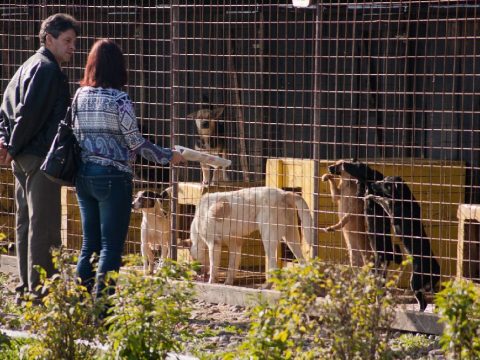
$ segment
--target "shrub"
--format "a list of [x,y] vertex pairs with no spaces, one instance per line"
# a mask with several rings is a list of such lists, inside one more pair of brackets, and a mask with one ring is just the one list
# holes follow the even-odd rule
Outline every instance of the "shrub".
[[480,358],[480,289],[470,281],[462,280],[446,282],[444,289],[436,295],[435,299],[436,311],[440,317],[440,322],[444,323],[445,327],[440,339],[440,343],[444,351],[452,356],[456,359],[476,359]]
[[179,351],[183,340],[187,339],[190,335],[187,327],[193,295],[193,285],[191,281],[193,273],[188,265],[181,265],[171,261],[166,261],[153,277],[143,277],[143,271],[134,271],[114,276],[117,286],[115,294],[111,298],[112,305],[109,316],[105,319],[108,330],[108,342],[111,352],[107,357],[125,359],[164,359],[168,351]]
[[[36,269],[39,271],[42,285],[42,293],[46,294],[42,301],[42,305],[36,305],[31,301],[27,301],[24,316],[25,321],[38,336],[39,340],[25,347],[23,356],[29,359],[84,359],[93,358],[97,350],[88,344],[96,340],[98,331],[95,320],[101,308],[95,304],[87,289],[81,285],[75,274],[75,269],[70,265],[75,259],[73,255],[60,250],[55,250],[53,254],[53,261],[58,273],[47,279],[44,269]],[[78,338],[85,342],[77,342]]]
[[26,359],[30,359],[27,357],[22,355],[22,349],[33,343],[34,341],[33,339],[25,338],[11,338],[6,342],[2,342],[0,339],[0,352],[2,360],[11,360]]
[[[0,316],[0,325],[3,326],[10,325],[8,324],[12,321],[5,317],[15,312],[16,312],[16,308],[11,301],[9,301],[12,292],[8,289],[7,285],[8,279],[9,281],[9,276],[3,273],[0,273],[0,312],[2,316]],[[0,246],[0,257],[7,252],[4,246]],[[5,240],[5,235],[2,233],[0,233],[0,241]],[[4,337],[0,332],[0,343]]]
[[[345,266],[327,266],[316,259],[307,264],[276,271],[271,280],[281,295],[277,303],[270,305],[265,302],[254,308],[251,316],[252,324],[246,339],[235,353],[225,354],[224,359],[317,359],[321,358],[344,359],[376,359],[386,352],[387,344],[391,334],[389,329],[394,317],[394,298],[392,294],[397,277],[387,282],[381,277],[374,274],[371,265],[358,269]],[[318,295],[324,296],[320,301]]]
[[14,292],[8,288],[8,282],[11,281],[11,276],[7,274],[0,273],[0,314],[1,312],[0,321],[0,325],[5,327],[11,329],[19,328],[21,324],[20,319],[22,308],[15,304],[14,297]]
[[425,358],[421,356],[428,356],[429,351],[437,348],[437,341],[430,336],[425,335],[421,334],[404,333],[399,336],[392,339],[389,343],[390,350],[388,351],[388,355],[384,358],[391,359],[402,359],[411,358],[415,359],[420,358]]

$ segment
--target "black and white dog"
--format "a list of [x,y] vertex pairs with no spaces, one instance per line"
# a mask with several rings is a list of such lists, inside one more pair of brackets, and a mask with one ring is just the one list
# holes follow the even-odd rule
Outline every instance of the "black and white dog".
[[[215,107],[210,104],[205,107],[188,115],[187,118],[195,120],[195,123],[198,136],[195,146],[195,150],[201,151],[213,155],[219,156],[225,159],[227,154],[226,146],[225,121],[220,119],[224,113],[225,107]],[[220,180],[224,181],[228,180],[225,168],[214,168],[213,172],[212,183],[216,183]],[[202,182],[205,186],[210,184],[210,167],[206,164],[201,163],[202,177]],[[204,97],[203,102],[208,104],[208,98]],[[221,179],[219,178],[221,172]]]
[[[365,198],[364,207],[364,214],[366,221],[368,238],[371,246],[374,252],[375,260],[375,267],[378,269],[386,269],[391,262],[398,264],[402,262],[401,248],[397,245],[393,245],[391,234],[391,222],[390,218],[381,205],[370,198]],[[353,178],[357,180],[357,197],[362,198],[372,194],[372,184],[383,179],[384,175],[378,171],[355,159],[349,161],[343,161],[343,170]]]
[[410,280],[410,284],[420,307],[420,311],[424,311],[427,305],[425,295],[425,291],[435,291],[437,285],[440,279],[440,267],[432,252],[430,240],[427,236],[421,220],[421,209],[419,204],[414,197],[408,186],[403,181],[401,177],[394,177],[390,176],[371,184],[372,195],[366,196],[379,204],[380,204],[392,220],[396,235],[401,238],[405,248],[413,258],[413,272]]
[[161,258],[166,259],[169,257],[171,232],[170,220],[171,216],[169,208],[169,202],[171,191],[171,187],[160,193],[147,190],[138,191],[132,203],[132,210],[142,211],[141,236],[141,250],[144,266],[144,272],[152,274],[154,270],[154,264],[155,256],[154,251],[161,250]]

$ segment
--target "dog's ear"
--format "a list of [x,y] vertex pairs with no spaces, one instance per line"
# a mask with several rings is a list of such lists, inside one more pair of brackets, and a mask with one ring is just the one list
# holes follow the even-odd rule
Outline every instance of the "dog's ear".
[[199,119],[206,120],[210,120],[211,118],[212,110],[205,108],[204,108],[191,113],[186,116],[187,119],[192,119],[196,120]]
[[186,115],[186,118],[189,119],[195,119],[196,117],[196,115],[197,111],[193,112],[189,114]]
[[197,119],[199,114],[202,110],[203,109],[199,110],[198,110],[191,113],[186,116],[187,119]]
[[171,198],[172,192],[172,188],[171,186],[167,188],[161,192],[159,197],[162,199],[167,199]]
[[357,191],[356,196],[359,197],[364,197],[366,193],[366,186],[364,182],[360,182],[357,178],[356,180]]
[[212,205],[210,206],[209,211],[208,210],[210,216],[214,218],[219,218],[221,219],[229,217],[231,213],[231,207],[229,203],[226,199],[221,198],[216,202]]
[[346,172],[347,173],[351,176],[357,179],[358,182],[358,168],[357,164],[355,164],[349,161],[344,161],[342,164],[342,171]]
[[220,118],[222,115],[224,111],[225,107],[218,107],[214,109],[213,109],[211,113],[211,118],[212,120],[216,120]]
[[168,203],[164,203],[163,199],[161,198],[156,198],[152,201],[154,201],[154,206],[156,215],[158,216],[167,217],[168,215]]
[[136,194],[133,200],[132,201],[132,208],[136,210],[153,207],[154,205],[154,201],[155,195],[153,192],[145,190],[141,190],[136,193]]
[[393,192],[393,194],[398,194],[403,198],[407,196],[408,195],[404,193],[405,191],[405,189],[402,182],[396,180],[392,182]]

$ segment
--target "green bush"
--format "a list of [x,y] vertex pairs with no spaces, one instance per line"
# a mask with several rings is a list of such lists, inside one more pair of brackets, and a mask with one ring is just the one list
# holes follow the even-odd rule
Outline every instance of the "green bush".
[[404,333],[399,336],[392,339],[389,343],[389,347],[390,349],[385,357],[388,359],[404,359],[408,357],[416,359],[420,357],[420,358],[424,359],[420,356],[428,356],[429,351],[437,348],[437,341],[426,335],[420,334]]
[[153,277],[143,277],[143,271],[133,271],[114,276],[117,286],[115,294],[111,298],[112,305],[109,316],[105,319],[108,330],[108,344],[111,350],[107,358],[124,359],[164,359],[167,353],[171,351],[180,351],[182,342],[190,336],[187,325],[191,310],[191,301],[193,297],[193,285],[191,281],[193,273],[188,265],[180,265],[172,261],[166,261]]
[[[11,315],[19,315],[19,310],[12,300],[13,296],[12,292],[7,286],[10,276],[4,273],[0,273],[0,312],[2,316],[0,316],[0,326],[15,327],[19,325],[16,317]],[[7,253],[7,249],[3,246],[0,246],[0,255]],[[0,233],[0,241],[4,240],[6,236],[2,233]],[[0,333],[0,337],[2,336]]]
[[[190,334],[187,327],[193,295],[193,272],[189,266],[178,264],[172,261],[165,262],[154,277],[143,277],[143,271],[129,271],[119,274],[108,274],[116,285],[116,292],[112,296],[94,300],[85,287],[81,286],[72,264],[77,259],[61,250],[54,252],[54,263],[59,273],[48,279],[43,269],[38,269],[42,283],[42,292],[47,294],[39,306],[33,300],[27,301],[23,319],[27,325],[38,335],[38,339],[30,342],[22,348],[19,355],[21,359],[89,359],[97,358],[113,359],[163,359],[168,351],[179,351],[183,340],[188,339]],[[109,308],[107,317],[102,320],[100,316],[108,304]],[[10,340],[4,338],[5,348],[12,347]],[[106,345],[99,348],[100,343]]]
[[0,313],[2,313],[2,316],[0,316],[0,325],[10,329],[15,329],[21,327],[20,319],[22,308],[15,304],[14,296],[14,292],[8,288],[7,284],[10,280],[10,275],[0,273]]
[[9,338],[4,335],[4,339],[0,339],[0,352],[2,360],[11,360],[26,359],[30,359],[24,355],[22,358],[22,349],[35,342],[33,339],[23,338]]
[[440,317],[440,321],[446,325],[439,342],[446,353],[451,355],[456,359],[476,359],[480,358],[480,290],[478,286],[469,281],[463,280],[458,280],[445,283],[444,289],[436,295],[435,299],[436,311]]
[[[22,357],[30,359],[86,359],[93,358],[97,351],[88,344],[97,340],[98,327],[95,321],[102,307],[95,303],[85,287],[81,285],[75,274],[75,270],[70,264],[75,261],[75,256],[57,249],[53,254],[55,267],[59,272],[50,278],[46,278],[46,272],[42,269],[37,269],[40,274],[42,284],[42,293],[46,293],[40,306],[31,301],[27,301],[24,315],[24,320],[38,336],[39,340],[25,347]],[[78,342],[78,338],[85,342]]]
[[271,280],[281,295],[277,303],[271,306],[265,302],[254,308],[251,316],[252,324],[246,339],[234,353],[225,354],[224,359],[376,359],[386,353],[388,341],[391,335],[389,329],[393,319],[395,302],[392,293],[397,277],[388,282],[373,273],[371,265],[358,269],[345,266],[327,266],[316,259],[307,264],[295,266],[289,269],[275,271]]

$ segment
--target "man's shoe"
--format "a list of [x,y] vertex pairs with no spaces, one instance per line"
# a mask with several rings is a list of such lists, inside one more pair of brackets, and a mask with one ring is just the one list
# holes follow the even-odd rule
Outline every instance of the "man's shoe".
[[22,305],[22,304],[25,299],[24,300],[24,295],[23,293],[19,293],[17,292],[15,296],[15,304],[19,306]]
[[43,301],[42,300],[44,296],[41,296],[41,295],[34,292],[29,292],[25,297],[25,301],[28,301],[32,303],[32,305],[36,306],[39,305],[43,305]]

